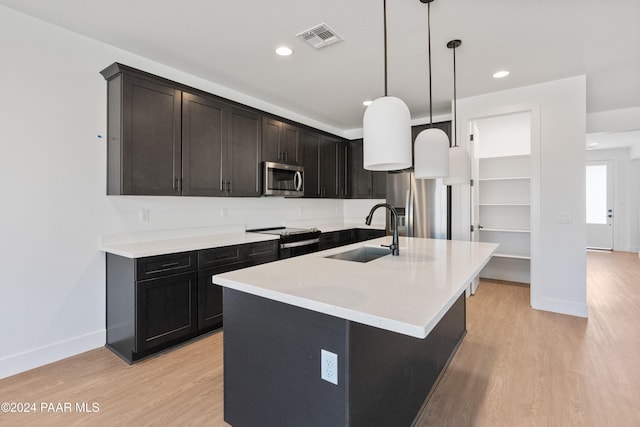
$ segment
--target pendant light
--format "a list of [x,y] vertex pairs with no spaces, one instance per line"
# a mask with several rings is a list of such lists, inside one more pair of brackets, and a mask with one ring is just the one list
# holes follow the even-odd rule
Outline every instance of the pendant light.
[[396,97],[387,96],[387,33],[386,0],[383,0],[384,18],[384,96],[376,99],[366,108],[363,119],[363,160],[364,168],[368,170],[379,171],[399,170],[408,168],[412,166],[411,140],[411,123],[409,109],[403,101]]
[[438,178],[449,176],[449,164],[448,153],[450,145],[449,138],[445,132],[437,128],[433,128],[432,87],[431,48],[430,15],[430,3],[434,0],[419,0],[423,3],[427,3],[428,43],[428,62],[429,84],[429,123],[430,127],[420,132],[417,136],[414,145],[415,163],[414,168],[415,174],[415,178],[419,179]]
[[454,144],[449,150],[449,176],[443,179],[445,185],[466,184],[470,184],[470,159],[467,151],[461,147],[457,145],[457,104],[456,81],[456,63],[455,50],[462,44],[461,40],[456,39],[448,42],[447,47],[453,50],[453,69],[454,91],[453,103],[454,117],[453,125],[454,127]]

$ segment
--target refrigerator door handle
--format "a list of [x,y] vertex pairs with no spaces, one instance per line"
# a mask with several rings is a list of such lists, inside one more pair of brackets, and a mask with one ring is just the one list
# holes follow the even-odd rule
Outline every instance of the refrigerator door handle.
[[406,213],[406,231],[407,229],[406,236],[409,237],[414,237],[414,224],[413,215],[414,201],[411,195],[411,190],[407,190],[406,193],[405,211]]

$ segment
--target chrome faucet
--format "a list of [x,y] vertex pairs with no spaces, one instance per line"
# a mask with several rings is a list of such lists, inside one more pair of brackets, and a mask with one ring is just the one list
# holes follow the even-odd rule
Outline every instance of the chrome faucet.
[[387,203],[380,203],[372,207],[368,215],[365,220],[366,225],[371,225],[372,218],[374,213],[376,209],[380,207],[384,207],[388,209],[392,214],[392,218],[393,236],[391,245],[380,245],[387,247],[391,250],[393,256],[398,256],[399,254],[398,224],[398,216],[397,212],[394,207],[393,207]]

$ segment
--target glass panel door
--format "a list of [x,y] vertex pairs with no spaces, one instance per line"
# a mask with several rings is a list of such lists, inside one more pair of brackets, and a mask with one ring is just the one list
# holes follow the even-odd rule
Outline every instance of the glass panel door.
[[587,162],[586,169],[586,212],[587,234],[587,248],[613,250],[613,179],[613,163],[610,159],[606,161],[599,161]]

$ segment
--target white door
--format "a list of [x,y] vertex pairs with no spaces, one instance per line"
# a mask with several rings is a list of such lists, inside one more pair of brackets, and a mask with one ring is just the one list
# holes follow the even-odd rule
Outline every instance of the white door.
[[614,218],[613,207],[613,160],[606,160],[604,161],[593,161],[587,162],[586,169],[586,212],[587,234],[587,248],[613,250],[613,222]]

